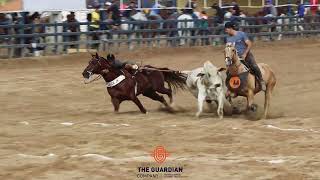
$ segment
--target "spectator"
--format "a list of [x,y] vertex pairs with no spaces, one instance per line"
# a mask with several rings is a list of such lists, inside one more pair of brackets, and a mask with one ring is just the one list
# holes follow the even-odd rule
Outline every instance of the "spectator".
[[100,14],[100,22],[101,20],[100,26],[100,30],[107,30],[108,28],[108,26],[106,22],[108,21],[108,14],[107,10],[110,6],[111,4],[110,2],[107,2],[103,3],[101,7],[105,7],[104,8],[100,8],[99,12]]
[[310,0],[310,6],[311,4],[310,11],[311,9],[312,16],[316,16],[318,9],[318,4],[319,4],[318,0]]
[[[304,22],[305,8],[304,4],[300,2],[302,1],[298,0],[296,4],[297,4],[298,8],[297,6],[297,9],[298,23],[302,23]],[[304,29],[305,28],[301,25],[299,25],[298,27],[302,32]]]
[[[202,36],[207,36],[211,33],[209,33],[209,28],[208,17],[206,11],[201,11],[200,16],[200,22],[199,27],[200,29],[199,34]],[[210,43],[209,44],[209,39],[207,38],[202,38],[201,41],[202,45],[209,45]]]
[[234,12],[234,16],[240,16],[240,8],[236,0],[234,0],[231,4],[233,7]]
[[112,25],[112,28],[118,28],[116,27],[120,26],[121,22],[120,10],[118,4],[118,0],[112,0],[112,5],[107,9],[107,13],[111,13],[111,21],[110,21]]
[[[154,17],[150,19],[154,20],[152,19],[155,18],[155,20],[163,20],[163,19],[160,15],[160,9],[158,8],[164,8],[166,7],[161,4],[162,1],[158,1],[158,4],[156,1],[155,3],[152,7],[152,11],[151,9],[150,14],[149,16]],[[160,23],[160,27],[158,28],[162,29],[163,27],[163,23]]]
[[297,6],[297,14],[299,18],[303,18],[301,19],[303,20],[305,13],[305,8],[304,4],[302,4],[300,0],[298,0],[296,4],[297,4],[298,8]]
[[[100,30],[100,12],[99,10],[100,6],[96,4],[95,3],[95,8],[94,12],[91,13],[91,23],[89,27],[90,32],[91,31],[94,31],[91,35],[92,35],[92,40],[96,41],[99,40],[99,33],[97,32],[96,31]],[[92,46],[92,48],[97,48],[98,46],[97,42],[96,44],[95,42]]]
[[222,24],[224,20],[224,17],[225,11],[216,4],[218,3],[214,3],[211,7],[216,10],[216,14],[214,19],[214,23],[215,25],[220,24]]
[[[0,25],[9,25],[10,23],[9,17],[8,19],[6,15],[7,14],[2,13],[0,13]],[[8,28],[0,28],[0,35],[8,35]]]
[[[29,28],[28,30],[26,30],[31,34],[38,33],[36,34],[43,33],[45,32],[44,28],[41,24],[40,14],[37,12],[35,12],[28,18],[29,24],[33,24],[35,26],[30,26],[30,32],[29,32]],[[40,55],[40,51],[44,50],[45,46],[41,45],[40,46],[41,41],[41,37],[37,36],[34,36],[30,38],[27,38],[26,44],[29,44],[28,48],[31,54],[32,52],[34,56],[38,56]]]
[[[79,22],[75,19],[75,18],[74,14],[70,13],[72,14],[67,15],[67,19],[64,23],[63,30],[63,32],[71,33],[75,33],[80,31],[80,27],[79,24],[75,24]],[[63,40],[64,42],[68,42],[79,41],[79,35],[72,35],[68,34],[63,36]],[[75,48],[75,45],[65,45],[64,47],[64,51],[68,51],[67,50],[68,47]]]
[[126,19],[131,19],[132,13],[137,7],[136,3],[133,1],[132,0],[127,8],[129,9],[127,11],[126,9],[123,13],[123,17],[128,18]]
[[267,17],[276,17],[278,14],[276,7],[272,4],[272,0],[266,0],[265,5],[263,10]]
[[[9,25],[10,23],[9,17],[8,19],[6,15],[7,14],[2,13],[0,13],[0,25]],[[9,35],[9,29],[7,28],[1,28],[0,26],[0,35]],[[2,39],[1,37],[0,41],[0,45],[2,43],[7,43],[9,42],[9,38]]]
[[276,25],[276,31],[279,33],[278,36],[277,40],[281,40],[283,35],[283,34],[280,33],[283,32],[285,30],[285,26],[282,26],[287,23],[286,20],[287,19],[283,19],[281,18],[286,17],[286,15],[284,11],[284,7],[280,7],[279,9],[278,7],[278,17],[282,17],[276,20],[277,27]]
[[158,8],[164,8],[166,7],[161,4],[162,1],[157,1],[159,2],[155,2],[155,3],[152,7],[151,11],[150,12],[150,16],[154,16],[158,18],[158,20],[162,20],[162,17],[160,15],[160,9]]
[[[241,10],[240,9],[239,15],[240,13],[239,17],[241,18],[240,22],[240,26],[248,26],[248,22],[243,18],[246,18],[247,17],[245,13]],[[245,31],[245,28],[241,28],[241,31]]]
[[293,16],[294,14],[291,4],[292,4],[291,0],[288,0],[287,3],[288,4],[287,9],[287,14],[286,12],[287,16]]
[[229,7],[231,8],[228,8],[228,10],[224,16],[225,20],[225,24],[227,22],[232,22],[239,23],[235,21],[239,20],[238,19],[237,16],[235,16],[236,11],[235,11],[233,7]]
[[224,15],[225,20],[226,19],[230,19],[232,16],[234,11],[233,8],[230,7],[230,9],[229,7],[227,11]]
[[186,14],[190,14],[191,15],[193,19],[198,19],[198,16],[194,13],[197,6],[196,1],[197,0],[190,0],[192,1],[188,1],[185,7],[187,9],[184,9],[184,13]]

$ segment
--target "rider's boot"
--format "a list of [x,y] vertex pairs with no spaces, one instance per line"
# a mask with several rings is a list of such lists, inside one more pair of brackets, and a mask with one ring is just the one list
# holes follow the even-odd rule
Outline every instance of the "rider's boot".
[[266,91],[266,84],[262,77],[262,75],[260,69],[257,65],[253,65],[252,68],[253,66],[253,70],[255,74],[260,82],[261,88],[262,91]]

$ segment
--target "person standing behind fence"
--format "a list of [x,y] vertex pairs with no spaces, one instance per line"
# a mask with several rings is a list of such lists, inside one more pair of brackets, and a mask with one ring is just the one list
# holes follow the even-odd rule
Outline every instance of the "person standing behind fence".
[[195,8],[196,10],[197,6],[196,0],[190,0],[192,1],[188,1],[185,7],[186,9],[184,11],[185,14],[189,14],[191,15],[193,19],[198,19],[198,17],[195,13]]
[[[149,19],[153,20],[154,17],[156,21],[157,20],[162,21],[163,19],[160,15],[160,9],[158,8],[164,8],[166,7],[161,4],[162,1],[160,0],[158,2],[154,2],[156,3],[152,6],[152,10],[150,11],[150,15],[148,16],[153,17]],[[162,29],[163,28],[163,24],[161,21],[159,29]]]
[[[248,26],[248,23],[246,19],[245,18],[247,17],[245,12],[241,10],[240,10],[239,14],[240,12],[239,18],[240,16],[240,26]],[[240,31],[247,31],[247,29],[245,28],[241,28]]]
[[318,2],[319,4],[318,0],[310,0],[310,5],[311,5],[310,9],[312,14],[312,16],[316,16],[318,9]]
[[135,2],[133,1],[132,0],[127,8],[127,10],[126,10],[122,13],[123,17],[127,19],[128,20],[134,20],[130,17],[133,15],[134,11],[136,11],[137,6]]
[[210,7],[215,10],[216,10],[215,16],[214,19],[214,25],[217,26],[220,24],[223,24],[225,11],[221,8],[219,6],[217,3],[215,3]]
[[[79,22],[76,20],[74,15],[70,14],[68,16],[67,14],[67,19],[64,23],[63,28],[63,32],[70,33],[75,33],[80,31],[80,27],[79,24],[75,24]],[[63,37],[63,41],[66,42],[74,42],[79,41],[79,35],[72,35],[68,34],[70,35],[64,35]],[[64,51],[66,52],[68,47],[75,48],[75,45],[73,44],[71,45],[65,45],[64,47]]]
[[[210,34],[209,30],[209,26],[208,17],[206,11],[202,10],[204,11],[201,11],[200,18],[199,28],[200,28],[199,34],[202,36],[208,36]],[[201,44],[203,45],[207,45],[211,44],[209,43],[209,39],[208,37],[204,37],[202,38],[201,39]]]
[[[2,13],[0,13],[0,25],[8,25],[10,24],[10,20],[7,18],[6,14]],[[0,28],[0,35],[8,35],[9,29],[7,28],[2,27],[4,28]],[[6,37],[5,42],[7,39]],[[1,40],[3,39],[0,39],[0,41]],[[1,44],[1,41],[0,42]]]
[[107,9],[107,13],[111,13],[111,17],[109,18],[111,25],[112,29],[116,29],[120,26],[121,22],[121,15],[120,10],[118,4],[118,0],[113,0],[111,6]]
[[[296,4],[298,5],[297,10],[298,23],[304,23],[305,7],[303,3],[302,4],[300,0],[298,0]],[[299,28],[301,32],[302,30],[303,32],[304,28],[302,25],[298,25],[298,29]]]
[[[100,6],[96,4],[95,7],[95,12],[94,10],[91,14],[91,22],[89,26],[89,30],[92,31],[99,31],[100,29],[100,20],[101,22],[100,16],[100,12],[99,10]],[[98,32],[94,32],[90,35],[92,36],[92,40],[95,41],[99,40],[99,34]],[[96,48],[98,47],[98,43],[94,43],[93,45],[92,43],[92,48]]]
[[231,4],[233,7],[234,12],[235,10],[234,15],[236,16],[240,16],[240,11],[241,11],[239,6],[236,0],[234,0]]

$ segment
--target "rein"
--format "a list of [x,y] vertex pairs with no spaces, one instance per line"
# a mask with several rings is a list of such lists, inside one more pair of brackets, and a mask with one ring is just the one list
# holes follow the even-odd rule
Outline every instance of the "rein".
[[180,73],[180,71],[168,70],[163,70],[154,68],[146,67],[141,67],[140,70],[149,70],[154,71],[167,72]]
[[85,84],[88,84],[98,80],[103,76],[99,75],[98,76],[88,82],[85,82]]

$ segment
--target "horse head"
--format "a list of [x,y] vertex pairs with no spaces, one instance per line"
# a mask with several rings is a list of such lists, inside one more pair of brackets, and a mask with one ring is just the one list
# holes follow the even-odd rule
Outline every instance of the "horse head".
[[235,45],[234,43],[227,43],[225,49],[224,48],[225,62],[227,67],[229,67],[233,65],[235,65],[239,63],[239,58],[236,50]]
[[85,83],[89,83],[92,82],[92,75],[97,74],[101,75],[105,73],[106,73],[107,70],[108,72],[111,67],[110,63],[104,58],[98,55],[98,53],[94,54],[91,54],[91,58],[88,64],[88,65],[84,70],[82,74],[85,80]]

